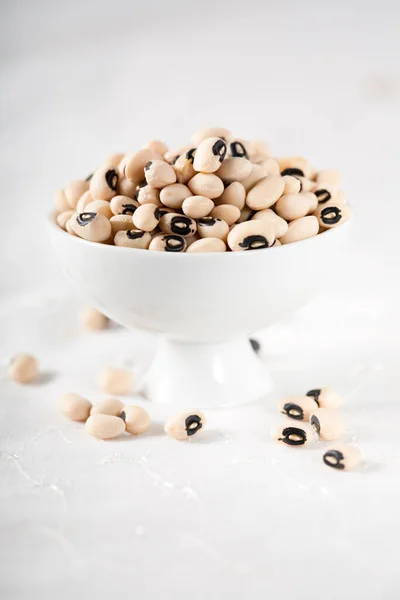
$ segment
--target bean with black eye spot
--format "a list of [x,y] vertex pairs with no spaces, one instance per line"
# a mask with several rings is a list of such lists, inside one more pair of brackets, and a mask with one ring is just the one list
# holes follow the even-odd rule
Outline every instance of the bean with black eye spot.
[[325,204],[319,204],[317,208],[313,214],[318,220],[320,226],[325,229],[330,229],[344,223],[349,220],[351,216],[351,212],[350,208],[346,205],[338,205],[334,203],[329,203]]
[[169,436],[181,441],[191,439],[202,430],[206,422],[204,414],[199,411],[189,411],[174,416],[167,420],[164,429]]
[[148,185],[147,182],[144,182],[136,188],[135,200],[139,202],[140,205],[149,204],[155,204],[158,206],[162,206],[162,203],[160,199],[160,190],[159,190]]
[[154,251],[175,252],[173,253],[185,252],[187,245],[187,243],[184,237],[176,234],[157,234],[152,240],[149,246],[149,250]]
[[318,407],[336,409],[343,403],[343,399],[337,392],[330,388],[324,387],[326,388],[317,388],[309,390],[306,395],[313,398],[318,405]]
[[345,424],[336,410],[325,408],[318,408],[310,415],[310,423],[311,425],[319,436],[321,440],[335,440],[342,436],[345,430]]
[[335,202],[334,201],[335,196],[337,192],[337,188],[333,185],[322,183],[317,183],[317,185],[313,188],[313,192],[316,196],[319,204],[325,204],[331,201]]
[[86,240],[94,242],[104,242],[110,237],[112,230],[110,222],[104,215],[93,212],[84,212],[72,217],[69,222],[74,233],[78,236]]
[[297,448],[306,446],[315,443],[315,434],[310,426],[304,423],[304,424],[293,426],[287,423],[284,423],[272,428],[271,433],[271,438],[287,446]]
[[116,193],[119,176],[118,172],[113,166],[107,165],[96,170],[91,179],[89,189],[94,200],[109,200],[116,195]]
[[151,237],[150,233],[146,232],[136,229],[131,229],[126,231],[122,230],[117,232],[114,238],[114,245],[119,246],[141,249],[148,249],[152,238]]
[[306,396],[290,396],[281,400],[278,405],[278,408],[282,413],[295,420],[308,421],[311,415],[318,407],[318,405],[313,398]]
[[193,165],[195,171],[205,173],[212,173],[218,170],[226,157],[227,149],[226,142],[217,137],[211,137],[202,141],[196,150]]
[[341,443],[333,445],[328,449],[325,452],[323,456],[323,462],[328,466],[337,470],[347,471],[352,470],[358,467],[361,461],[361,454],[359,449],[355,446]]
[[231,157],[237,157],[249,159],[249,154],[244,144],[240,141],[235,141],[231,142],[229,146],[229,152]]
[[196,149],[192,147],[189,151],[185,152],[179,156],[173,165],[176,175],[176,179],[178,183],[185,184],[196,174],[196,172],[193,167],[194,157]]
[[176,174],[174,168],[170,164],[163,160],[153,160],[148,162],[145,168],[145,178],[148,184],[155,188],[159,189],[176,182]]
[[218,218],[207,216],[197,221],[197,228],[200,238],[217,238],[221,239],[225,241],[227,236],[229,232],[229,225],[224,221]]
[[197,229],[196,221],[193,219],[184,215],[176,213],[168,213],[160,218],[159,226],[162,232],[170,234],[171,233],[179,235],[186,237],[187,236],[193,235],[196,233]]
[[[304,177],[311,178],[313,171],[308,161],[302,157],[298,156],[289,156],[278,160],[280,171],[282,175],[294,175]],[[295,169],[297,172],[296,174]]]
[[159,207],[154,204],[145,204],[138,207],[132,216],[132,221],[135,227],[140,230],[144,231],[149,232],[156,228],[159,223],[160,219]]
[[117,195],[111,200],[110,205],[111,210],[114,215],[133,215],[136,210],[140,205],[137,201],[129,197],[121,195]]
[[145,174],[145,168],[149,161],[156,160],[161,158],[159,154],[153,150],[149,148],[144,148],[137,151],[127,157],[124,172],[125,177],[132,181],[137,182],[143,181]]
[[150,425],[151,421],[150,417],[146,410],[141,407],[137,406],[131,406],[127,405],[129,406],[124,406],[120,414],[120,418],[125,422],[126,431],[132,435],[138,435],[143,433],[148,430]]
[[240,251],[257,250],[271,247],[274,243],[276,238],[274,226],[269,222],[265,220],[258,220],[256,221],[248,221],[235,225],[229,233],[227,240],[229,247],[234,251]]
[[285,182],[285,186],[284,188],[283,195],[292,194],[296,194],[300,192],[302,188],[301,180],[297,178],[290,175],[284,175],[283,178]]

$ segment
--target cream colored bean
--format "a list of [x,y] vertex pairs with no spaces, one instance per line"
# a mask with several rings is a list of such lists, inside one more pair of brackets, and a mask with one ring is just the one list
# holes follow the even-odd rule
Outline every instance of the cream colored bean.
[[137,201],[127,196],[119,195],[111,199],[110,206],[111,210],[114,215],[128,215],[132,216],[133,214],[140,205]]
[[228,143],[232,137],[232,133],[228,130],[224,128],[218,127],[214,127],[212,128],[208,128],[202,129],[196,132],[192,136],[192,141],[195,146],[200,146],[201,142],[208,138],[213,137],[221,138]]
[[313,398],[320,408],[328,408],[335,409],[339,407],[343,403],[343,399],[338,393],[333,390],[329,388],[318,388],[307,391],[306,395]]
[[85,431],[94,437],[100,439],[110,439],[115,438],[122,434],[125,430],[125,424],[122,418],[104,414],[93,414],[87,419],[85,426]]
[[165,187],[161,190],[160,195],[160,200],[163,205],[173,209],[177,209],[181,208],[184,200],[192,195],[192,193],[188,187],[183,184],[176,183]]
[[310,202],[310,206],[308,214],[313,214],[313,213],[316,209],[318,205],[318,200],[316,195],[312,192],[302,192],[303,196],[307,197],[308,198]]
[[209,237],[207,238],[199,239],[190,244],[186,252],[226,252],[226,245],[222,239]]
[[330,229],[342,224],[349,220],[351,216],[351,211],[349,207],[345,205],[338,205],[334,202],[333,204],[329,202],[325,204],[319,204],[317,208],[313,214],[318,220],[320,226],[325,229]]
[[85,207],[84,212],[93,212],[104,215],[109,220],[113,215],[110,205],[110,201],[100,200],[94,200]]
[[141,182],[144,178],[144,171],[146,166],[149,161],[156,160],[160,158],[159,154],[153,150],[148,148],[144,148],[130,155],[127,160],[124,172],[125,176],[130,180],[136,182]]
[[24,353],[19,353],[12,358],[9,365],[9,370],[8,370],[10,378],[19,383],[26,384],[33,382],[39,376],[39,367],[38,360],[33,355]]
[[275,232],[276,237],[279,238],[286,234],[288,230],[288,225],[286,221],[280,217],[271,209],[265,209],[256,212],[252,217],[251,220],[256,220],[265,219],[273,225]]
[[274,244],[276,238],[274,226],[264,218],[260,220],[252,221],[247,221],[237,225],[230,231],[227,240],[228,244],[232,251],[240,251],[257,250],[270,247]]
[[247,193],[246,202],[249,208],[255,210],[260,210],[271,207],[282,195],[285,184],[283,178],[278,175],[269,175],[255,184],[253,188]]
[[312,169],[307,160],[302,157],[298,156],[290,156],[277,160],[280,168],[281,176],[285,175],[300,176],[304,177],[311,178],[312,174]]
[[110,398],[112,399],[107,399],[97,404],[92,407],[90,413],[91,415],[96,414],[103,414],[115,416],[120,416],[120,414],[123,409],[124,405],[119,399],[115,398]]
[[94,200],[100,199],[103,200],[109,200],[116,195],[117,186],[119,177],[117,170],[112,166],[105,166],[96,170],[90,181],[90,192]]
[[68,393],[61,396],[58,400],[58,407],[61,413],[66,417],[73,421],[81,422],[87,420],[89,416],[92,405],[90,401],[86,399],[75,393]]
[[217,137],[211,137],[202,141],[195,152],[193,166],[195,171],[205,173],[212,173],[218,170],[226,157],[227,151],[227,145],[225,141]]
[[345,425],[342,419],[336,410],[325,408],[315,409],[310,417],[310,423],[311,425],[319,436],[321,440],[325,440],[329,441],[338,439],[342,436],[345,430]]
[[87,190],[87,191],[83,193],[81,197],[80,197],[76,206],[75,212],[80,213],[85,212],[86,207],[93,202],[94,202],[94,200],[89,190]]
[[306,396],[288,396],[279,402],[278,409],[287,416],[293,419],[303,421],[303,420],[308,421],[313,413],[319,406],[313,398]]
[[278,163],[275,159],[269,158],[265,160],[263,160],[259,163],[258,164],[264,168],[267,172],[267,175],[272,175],[276,176],[280,175],[280,168]]
[[209,215],[211,211],[214,207],[214,203],[211,199],[204,196],[191,196],[184,200],[182,204],[182,210],[185,215],[192,218],[196,219],[204,217]]
[[205,196],[211,199],[217,198],[223,193],[224,189],[224,185],[221,179],[217,175],[213,174],[198,173],[188,182],[188,186],[191,192],[195,195]]
[[240,217],[238,221],[238,224],[248,221],[250,221],[254,215],[256,215],[258,211],[252,210],[247,206],[246,206],[241,210],[241,214]]
[[316,183],[310,179],[300,176],[296,176],[296,177],[300,182],[301,186],[300,191],[305,193],[309,192],[313,192],[316,186]]
[[194,147],[190,146],[184,146],[177,149],[168,150],[163,156],[163,159],[167,162],[173,165],[174,165],[180,156],[187,153],[192,151]]
[[117,194],[131,198],[134,198],[137,190],[137,186],[136,183],[131,181],[125,177],[120,177],[118,182],[117,189]]
[[341,176],[338,170],[322,170],[316,173],[316,180],[317,184],[331,185],[338,188],[341,183]]
[[200,238],[209,238],[209,237],[221,239],[225,241],[229,232],[229,225],[224,221],[220,219],[209,216],[197,220],[198,231]]
[[252,141],[250,147],[250,157],[254,163],[253,158],[253,157],[258,156],[259,156],[263,159],[268,159],[270,156],[270,150],[268,146],[265,142],[257,140],[256,141]]
[[137,190],[135,198],[141,205],[148,204],[154,204],[158,206],[162,206],[162,203],[160,199],[160,190],[153,188],[146,183],[144,183],[137,187]]
[[252,164],[252,169],[249,175],[243,180],[241,182],[246,192],[250,191],[258,182],[266,177],[269,173],[265,167],[257,164]]
[[117,246],[127,247],[139,249],[148,249],[152,238],[150,233],[142,231],[138,229],[132,229],[130,230],[117,232],[114,238],[114,244]]
[[275,208],[276,213],[282,218],[288,221],[291,221],[306,216],[310,209],[310,198],[301,192],[297,194],[282,195],[276,203]]
[[180,441],[184,441],[192,438],[205,426],[206,420],[204,414],[201,412],[196,410],[182,413],[174,416],[167,420],[164,429],[168,435]]
[[132,216],[132,222],[136,228],[147,232],[151,231],[156,228],[159,223],[160,219],[159,207],[154,204],[145,204],[138,207],[135,212]]
[[273,245],[275,247],[280,246],[282,245],[279,239],[276,239]]
[[94,242],[104,242],[109,238],[112,232],[112,228],[109,220],[104,215],[93,212],[84,212],[72,217],[68,223],[70,223],[72,229],[76,235],[86,240]]
[[115,215],[110,219],[110,223],[112,230],[112,234],[115,238],[116,234],[120,231],[125,231],[133,229],[132,215]]
[[75,214],[75,210],[68,210],[64,212],[63,212],[58,215],[56,219],[57,223],[62,229],[66,230],[66,225],[70,218]]
[[193,166],[194,156],[196,149],[192,147],[190,150],[182,154],[178,157],[176,161],[173,165],[176,175],[177,182],[182,184],[186,184],[196,173]]
[[150,417],[146,410],[138,406],[124,406],[119,416],[125,423],[126,431],[132,435],[138,435],[143,433],[148,430],[150,425],[151,421]]
[[133,380],[131,372],[123,369],[119,369],[108,367],[99,374],[98,384],[101,389],[108,394],[115,395],[123,395],[132,390]]
[[92,331],[96,331],[105,329],[109,324],[109,319],[103,314],[95,308],[88,308],[81,313],[80,318],[82,326],[85,330]]
[[159,226],[161,231],[168,234],[176,234],[184,237],[193,235],[196,233],[197,229],[196,221],[189,217],[181,214],[175,213],[167,213],[160,218]]
[[361,454],[359,448],[348,444],[338,443],[330,446],[324,453],[323,458],[323,462],[328,466],[335,469],[348,471],[357,468],[361,462]]
[[233,205],[229,204],[221,204],[213,209],[211,212],[212,217],[220,219],[226,222],[230,226],[238,220],[240,216],[240,209]]
[[271,433],[272,439],[290,447],[303,447],[314,444],[316,440],[314,431],[308,424],[304,423],[293,425],[288,421],[272,428]]
[[319,228],[318,219],[314,216],[307,216],[295,220],[289,223],[288,230],[286,234],[280,238],[281,244],[285,245],[286,244],[295,242],[303,240],[314,236],[318,234]]
[[252,171],[252,164],[249,160],[245,158],[235,157],[230,157],[224,160],[224,161],[216,173],[216,174],[224,183],[229,184],[235,181],[240,181],[244,180],[249,176]]
[[298,178],[288,175],[283,176],[283,177],[285,184],[283,195],[291,194],[296,194],[300,192],[301,190],[301,182]]
[[167,152],[168,152],[168,148],[166,144],[163,142],[159,140],[150,140],[145,146],[145,148],[149,149],[154,152],[162,156]]
[[119,180],[123,178],[125,178],[125,168],[128,161],[131,155],[129,154],[125,154],[123,158],[121,160],[117,168],[118,173],[119,177]]
[[147,182],[151,187],[159,189],[176,182],[176,174],[174,168],[168,163],[163,160],[153,160],[148,162],[145,168],[145,177]]
[[65,189],[64,193],[70,208],[75,209],[78,202],[83,193],[89,189],[89,182],[82,180],[72,180]]
[[74,220],[78,215],[78,213],[75,213],[74,211],[74,213],[67,222],[65,228],[68,234],[72,235],[77,237],[75,232],[74,232],[72,228],[72,224]]
[[150,243],[149,250],[153,251],[176,252],[185,252],[187,245],[187,243],[184,237],[179,235],[173,234],[159,234],[154,237]]
[[103,163],[103,166],[114,166],[112,167],[118,168],[118,167],[120,163],[124,158],[126,153],[122,153],[118,152],[120,153],[114,153],[109,155]]
[[332,202],[335,202],[335,197],[338,191],[337,187],[330,184],[321,183],[316,185],[313,190],[313,191],[317,198],[318,204],[324,204]]
[[236,206],[239,210],[243,209],[245,204],[246,192],[244,187],[241,182],[233,182],[227,186],[221,196],[214,200],[217,206],[225,204]]
[[54,206],[57,212],[62,213],[60,212],[65,212],[71,209],[71,207],[65,195],[65,194],[64,190],[60,190],[56,192],[54,200]]

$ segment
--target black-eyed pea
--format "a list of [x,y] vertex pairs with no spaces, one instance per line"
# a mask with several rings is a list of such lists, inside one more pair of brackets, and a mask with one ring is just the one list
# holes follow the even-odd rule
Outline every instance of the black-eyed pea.
[[143,433],[149,428],[151,421],[150,417],[146,410],[138,406],[124,406],[119,416],[125,423],[126,431],[132,435],[138,435]]
[[159,207],[154,204],[145,204],[138,207],[132,216],[132,221],[135,227],[140,230],[148,232],[156,228],[159,223],[160,219]]
[[309,192],[313,192],[316,186],[316,183],[310,179],[300,176],[296,176],[296,178],[300,181],[301,187],[300,186],[300,191],[305,193]]
[[347,204],[347,200],[345,195],[343,191],[338,191],[335,196],[334,201],[335,205],[339,206],[340,205],[345,205]]
[[275,208],[276,213],[282,218],[288,221],[290,221],[304,217],[309,213],[310,207],[310,198],[301,192],[297,194],[289,194],[281,196],[276,203]]
[[71,235],[77,237],[77,236],[72,227],[72,224],[78,215],[78,213],[74,212],[74,213],[66,223],[65,228],[66,232]]
[[280,246],[282,245],[279,239],[276,239],[273,245],[275,247]]
[[125,431],[125,422],[119,417],[100,413],[91,415],[86,422],[85,427],[85,431],[90,435],[98,439],[112,439],[117,437]]
[[145,148],[149,149],[154,152],[162,156],[167,152],[168,152],[168,148],[166,144],[163,142],[159,140],[150,140],[145,146]]
[[179,209],[181,208],[184,200],[192,195],[191,191],[186,185],[177,183],[166,186],[162,189],[160,193],[160,200],[163,205],[169,207],[167,208]]
[[60,190],[56,192],[54,199],[54,206],[55,208],[58,213],[65,212],[71,209],[71,207],[65,195],[65,194],[64,190]]
[[132,154],[127,158],[125,167],[124,172],[125,177],[129,179],[134,182],[141,182],[144,178],[144,174],[145,168],[149,161],[156,160],[160,158],[159,154],[153,150],[148,148],[144,148]]
[[264,219],[244,222],[233,227],[229,233],[227,240],[228,244],[232,251],[240,251],[257,250],[270,247],[274,244],[276,237],[274,225]]
[[87,191],[83,193],[81,197],[79,199],[76,206],[75,212],[80,213],[85,212],[86,208],[90,203],[94,202],[94,200],[89,190],[87,190]]
[[224,221],[220,219],[209,216],[197,220],[197,228],[200,238],[217,238],[221,239],[225,241],[228,235],[229,231],[229,225]]
[[19,353],[12,358],[10,362],[8,371],[10,378],[18,383],[27,384],[33,382],[39,376],[39,367],[38,360],[33,355],[25,353]]
[[95,308],[92,307],[85,310],[80,314],[80,319],[82,326],[85,330],[92,331],[97,331],[105,329],[109,324],[109,319],[105,315]]
[[145,178],[148,184],[152,187],[158,189],[174,183],[176,182],[176,174],[174,168],[170,164],[163,160],[152,160],[147,163],[145,167]]
[[163,233],[170,234],[176,234],[184,237],[193,235],[196,233],[197,229],[196,221],[188,216],[176,213],[167,213],[160,218],[159,225],[160,229]]
[[87,420],[90,415],[92,405],[90,401],[75,393],[68,393],[61,396],[58,400],[58,408],[63,415],[73,421],[81,422]]
[[[247,206],[246,206],[241,210],[241,214],[239,219],[237,223],[239,224],[244,222],[249,221],[259,212],[251,209]],[[232,228],[234,227],[233,225]]]
[[123,395],[129,392],[132,388],[133,381],[132,372],[122,369],[107,367],[99,375],[98,380],[98,384],[101,389],[108,394],[115,395]]
[[128,215],[132,216],[136,210],[140,205],[138,202],[130,197],[122,195],[117,195],[111,200],[110,205],[111,210],[114,215]]
[[124,405],[119,399],[115,398],[111,398],[103,401],[97,404],[92,407],[90,413],[91,415],[96,414],[103,414],[115,416],[119,416],[122,410]]
[[211,211],[210,216],[224,221],[230,226],[237,222],[240,217],[241,212],[239,208],[231,204],[220,204]]
[[290,222],[288,225],[288,230],[286,234],[280,238],[281,245],[283,245],[303,240],[314,236],[318,234],[319,228],[318,219],[314,216],[306,216]]
[[159,234],[154,236],[149,246],[149,250],[153,251],[172,252],[185,252],[187,245],[187,243],[184,237],[179,235],[173,234]]
[[118,172],[111,164],[97,169],[90,180],[90,192],[94,200],[100,199],[103,200],[109,200],[117,194],[117,187],[119,176]]
[[257,162],[253,159],[259,157],[264,160],[269,158],[271,154],[269,148],[266,143],[262,141],[257,140],[251,142],[250,147],[250,157],[253,162]]
[[94,242],[105,242],[111,235],[112,231],[112,227],[108,218],[101,214],[93,212],[85,212],[73,216],[68,222],[76,235],[86,240]]
[[196,174],[193,165],[196,148],[192,148],[179,156],[175,162],[173,166],[176,174],[176,179],[178,183],[185,184]]
[[129,229],[131,230],[121,231],[117,232],[114,238],[114,245],[119,246],[140,249],[148,249],[152,238],[151,237],[150,233],[146,232],[136,229]]
[[191,192],[195,195],[205,196],[211,199],[214,199],[218,197],[223,193],[224,189],[224,185],[222,180],[215,174],[197,173],[193,178],[189,180],[188,185]]
[[131,181],[125,177],[120,177],[118,182],[117,189],[117,194],[119,195],[126,196],[130,198],[134,198],[137,190],[137,186],[136,182]]
[[345,425],[341,417],[337,411],[333,409],[323,408],[318,408],[310,415],[310,423],[322,441],[323,440],[330,441],[335,440],[341,437],[345,431]]
[[309,209],[308,214],[313,214],[316,209],[318,205],[318,200],[316,196],[313,192],[302,192],[302,195],[309,199]]
[[279,165],[280,169],[281,175],[286,175],[299,176],[304,177],[311,178],[313,171],[307,160],[302,157],[298,156],[292,156],[288,157],[285,157],[277,161]]
[[246,199],[246,203],[249,208],[253,210],[261,210],[270,207],[277,202],[280,197],[282,196],[285,184],[283,178],[279,175],[269,175],[257,182],[247,194]]
[[304,420],[308,422],[313,412],[319,407],[313,398],[306,396],[289,396],[280,401],[278,405],[280,412],[293,419],[302,421]]
[[75,214],[75,210],[68,210],[64,212],[63,212],[58,215],[56,219],[57,223],[62,229],[66,230],[66,227],[67,223],[71,217]]
[[229,148],[228,153],[230,157],[236,157],[249,159],[250,149],[251,146],[250,143],[243,140],[236,139],[229,143]]
[[117,169],[119,177],[119,179],[125,178],[125,168],[127,163],[130,158],[131,155],[129,154],[125,154],[118,165]]
[[257,220],[264,219],[268,221],[273,225],[275,232],[276,237],[279,238],[283,236],[287,232],[288,228],[288,224],[286,220],[277,215],[273,210],[268,208],[257,212],[252,216],[251,220],[255,221]]
[[303,447],[314,444],[316,440],[314,431],[310,426],[305,423],[299,424],[295,426],[287,422],[284,423],[272,428],[271,433],[272,439],[290,447]]
[[343,403],[343,399],[337,392],[330,388],[317,388],[307,391],[306,395],[313,398],[320,408],[328,408],[335,409],[339,407]]
[[335,469],[348,471],[357,468],[361,462],[361,454],[359,448],[348,444],[338,443],[330,446],[323,454],[323,462],[328,466]]
[[104,166],[112,166],[116,168],[118,168],[119,165],[124,158],[125,157],[125,153],[118,152],[116,153],[110,154],[103,163]]
[[205,173],[212,173],[218,170],[226,157],[227,151],[227,145],[225,141],[217,137],[210,137],[202,141],[197,148],[194,157],[193,167],[195,171]]
[[278,163],[275,159],[271,158],[269,158],[256,163],[261,166],[267,171],[267,175],[272,175],[276,176],[280,175],[280,168]]
[[263,179],[269,174],[267,170],[264,166],[257,164],[252,164],[252,169],[249,175],[245,179],[240,182],[243,186],[245,190],[245,192],[249,192],[259,181]]
[[223,139],[225,142],[229,142],[232,137],[232,133],[228,130],[224,128],[220,127],[214,127],[212,128],[208,128],[202,129],[196,132],[192,136],[192,141],[195,146],[199,146],[204,140],[211,137],[215,137]]
[[208,216],[214,207],[214,202],[209,198],[205,196],[191,196],[185,199],[182,204],[182,210],[185,215],[194,219],[204,218],[202,217]]
[[120,231],[125,231],[129,230],[133,228],[132,215],[116,215],[110,218],[110,222],[112,233],[115,240],[115,235]]
[[162,206],[162,203],[160,199],[160,190],[159,190],[148,185],[147,182],[144,182],[138,186],[136,191],[135,198],[141,205],[148,204],[155,204],[158,206]]
[[300,192],[301,190],[301,181],[297,178],[290,175],[285,175],[283,177],[285,184],[283,195],[290,194],[296,194]]
[[65,189],[64,193],[70,208],[75,209],[78,202],[83,193],[89,189],[89,182],[82,180],[72,180]]
[[319,204],[317,208],[313,214],[317,219],[320,226],[325,229],[330,229],[342,224],[349,220],[351,216],[351,212],[350,208],[346,205],[338,205],[334,202],[335,203],[328,203],[326,204]]
[[338,191],[336,187],[330,184],[321,183],[317,183],[314,188],[313,191],[317,198],[318,204],[325,204],[329,202],[334,202],[335,197]]
[[235,181],[241,181],[246,179],[250,174],[252,170],[252,164],[247,158],[241,157],[230,157],[226,158],[216,173],[216,174],[225,184],[229,184]]
[[236,206],[239,210],[243,209],[245,205],[246,191],[242,183],[237,181],[233,182],[227,186],[221,196],[215,199],[215,205],[217,206],[226,204]]
[[321,170],[316,173],[315,181],[319,184],[326,184],[331,185],[337,188],[341,183],[341,176],[338,170]]
[[209,237],[210,238],[205,238],[197,240],[190,244],[186,252],[226,252],[226,244],[222,239]]
[[189,411],[174,416],[167,420],[164,429],[167,434],[177,440],[182,441],[188,440],[192,438],[205,426],[206,420],[204,414],[199,411]]
[[83,212],[94,212],[103,215],[109,219],[114,215],[111,209],[109,201],[101,200],[94,200],[86,206]]
[[189,152],[191,152],[194,150],[192,146],[185,146],[177,149],[173,149],[169,150],[163,155],[163,159],[170,164],[174,165],[177,161],[180,156],[184,155]]

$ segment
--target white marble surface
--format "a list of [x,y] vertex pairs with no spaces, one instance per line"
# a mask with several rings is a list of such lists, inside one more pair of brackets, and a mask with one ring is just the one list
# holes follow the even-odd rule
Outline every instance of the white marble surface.
[[[395,600],[400,594],[397,541],[400,523],[398,362],[400,345],[398,224],[400,212],[397,186],[400,92],[398,10],[396,2],[287,2],[277,5],[260,1],[211,3],[99,1],[59,3],[21,0],[1,4],[1,175],[4,212],[0,224],[0,262],[1,284],[0,339],[0,595],[6,599],[102,598],[129,593],[145,600],[162,597],[216,600],[251,598]],[[147,436],[105,443],[88,438],[80,426],[63,420],[54,405],[58,395],[71,388],[98,402],[103,396],[94,383],[102,365],[142,366],[150,358],[153,341],[144,335],[119,329],[93,334],[81,333],[76,317],[85,300],[75,295],[60,272],[48,244],[43,223],[54,190],[72,177],[86,175],[110,150],[131,149],[155,136],[179,145],[192,130],[209,123],[230,126],[241,136],[268,139],[276,152],[305,153],[318,167],[339,167],[357,216],[353,247],[341,289],[326,289],[312,304],[290,320],[260,334],[264,360],[270,366],[277,385],[271,399],[245,409],[208,412],[209,426],[202,441],[182,445],[162,435],[162,423],[169,411],[146,402],[155,424]],[[297,393],[320,384],[334,386],[346,396],[347,439],[356,439],[365,458],[361,470],[338,474],[321,464],[322,447],[297,452],[274,445],[267,432],[276,418],[275,403],[282,394]],[[23,388],[7,380],[5,369],[9,357],[20,349],[38,354],[45,374],[37,384]]]

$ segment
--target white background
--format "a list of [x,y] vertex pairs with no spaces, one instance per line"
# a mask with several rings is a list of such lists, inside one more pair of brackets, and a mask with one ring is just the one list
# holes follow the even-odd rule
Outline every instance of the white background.
[[[397,554],[399,490],[398,309],[398,230],[400,203],[398,188],[400,123],[399,9],[396,1],[305,2],[240,2],[72,1],[6,0],[0,6],[1,82],[1,170],[0,269],[1,276],[0,357],[3,366],[18,349],[37,352],[45,373],[38,385],[21,389],[2,375],[0,461],[0,590],[4,598],[105,597],[125,592],[143,599],[166,598],[222,599],[263,598],[393,600],[400,594]],[[184,144],[192,131],[208,124],[230,127],[241,137],[268,140],[275,154],[305,154],[316,167],[342,169],[345,190],[356,212],[353,247],[341,289],[328,289],[299,315],[263,334],[263,359],[271,366],[277,385],[273,398],[255,407],[209,414],[210,428],[202,443],[182,445],[161,435],[164,410],[149,407],[155,423],[148,437],[104,444],[87,438],[80,427],[65,422],[55,409],[55,398],[62,392],[73,388],[96,401],[102,398],[94,382],[97,371],[104,364],[126,365],[142,360],[150,339],[117,329],[96,335],[82,334],[75,318],[82,301],[63,279],[46,238],[45,221],[55,191],[73,178],[86,176],[109,152],[133,150],[155,137],[176,145]],[[267,435],[280,395],[299,392],[322,383],[338,388],[347,398],[348,439],[357,439],[364,456],[363,468],[353,474],[332,473],[321,464],[321,449],[295,453],[274,446]]]

